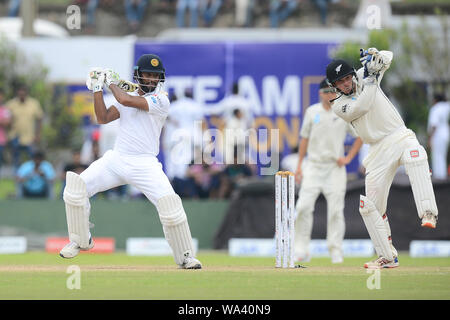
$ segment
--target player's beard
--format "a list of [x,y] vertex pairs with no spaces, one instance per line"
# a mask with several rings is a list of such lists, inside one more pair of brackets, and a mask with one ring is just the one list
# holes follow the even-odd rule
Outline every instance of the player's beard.
[[150,93],[156,90],[156,89],[158,85],[159,81],[154,82],[152,81],[148,82],[150,83],[141,83],[139,84],[141,89],[144,93]]

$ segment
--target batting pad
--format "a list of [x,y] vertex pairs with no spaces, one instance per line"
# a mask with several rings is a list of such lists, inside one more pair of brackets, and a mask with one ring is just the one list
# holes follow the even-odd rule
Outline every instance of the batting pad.
[[386,225],[378,211],[375,206],[373,202],[366,197],[360,194],[360,208],[359,210],[370,237],[373,243],[377,254],[389,260],[393,260],[393,254],[389,239],[388,229],[387,231]]
[[186,255],[194,256],[194,252],[191,234],[185,212],[180,198],[177,194],[170,195],[166,196],[159,199],[156,205],[165,236],[173,252],[175,263],[179,265],[183,264]]
[[86,186],[83,180],[76,173],[68,171],[66,175],[66,184],[63,195],[63,198],[65,202],[66,216],[68,226],[69,240],[77,243],[82,248],[88,248],[90,235],[89,228],[89,202],[88,200]]
[[427,154],[424,148],[419,145],[419,146],[407,149],[402,156],[402,161],[405,167],[405,170],[409,178],[419,218],[422,218],[426,212],[430,212],[437,217],[438,213],[433,187],[431,179],[431,175],[427,158]]

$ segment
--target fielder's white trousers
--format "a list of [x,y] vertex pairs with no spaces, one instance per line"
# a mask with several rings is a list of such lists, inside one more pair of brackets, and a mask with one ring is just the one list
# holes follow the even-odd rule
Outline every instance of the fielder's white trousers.
[[299,193],[299,198],[296,204],[295,241],[295,255],[296,259],[306,259],[309,255],[309,248],[313,224],[313,212],[317,198],[322,192],[327,202],[327,243],[330,254],[342,256],[342,244],[345,232],[344,207],[346,187],[346,171],[345,167],[340,167],[335,163],[331,163],[321,164],[308,161],[303,170],[303,176]]
[[175,193],[167,177],[162,169],[162,165],[155,156],[133,156],[120,154],[113,150],[109,150],[99,159],[93,162],[80,176],[86,184],[89,198],[98,193],[125,184],[129,184],[135,187],[140,191],[156,206],[157,201],[164,196],[173,194]]
[[447,179],[447,156],[449,143],[449,139],[448,135],[434,135],[431,141],[431,147],[432,147],[431,151],[432,155],[431,159],[432,173],[432,177],[439,179]]

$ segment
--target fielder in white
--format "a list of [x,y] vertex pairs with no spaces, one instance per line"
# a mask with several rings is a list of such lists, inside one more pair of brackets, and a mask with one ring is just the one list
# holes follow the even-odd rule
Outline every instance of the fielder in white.
[[[199,269],[203,266],[194,256],[192,239],[186,215],[180,197],[175,193],[156,156],[159,152],[159,143],[161,131],[168,114],[169,101],[162,87],[165,77],[165,70],[159,57],[152,54],[145,54],[139,58],[134,69],[134,78],[139,85],[137,91],[128,93],[118,88],[119,78],[118,74],[110,70],[94,69],[88,78],[87,85],[94,93],[94,107],[98,123],[103,124],[119,119],[119,132],[113,149],[105,153],[101,158],[94,162],[80,175],[71,172],[67,173],[64,194],[69,237],[70,241],[60,252],[62,258],[73,258],[82,250],[90,250],[94,245],[89,229],[90,204],[88,199],[97,193],[125,184],[130,184],[138,189],[156,206],[165,236],[172,249],[176,265],[185,269]],[[107,108],[104,102],[102,90],[105,83],[118,102]]]
[[429,112],[428,123],[427,127],[429,135],[429,139],[428,144],[431,150],[431,165],[434,178],[443,180],[447,180],[447,156],[450,138],[450,127],[449,123],[450,115],[450,103],[446,101],[444,95],[440,94],[435,94],[434,99],[434,103]]
[[435,228],[438,214],[430,173],[427,155],[425,150],[418,141],[413,131],[406,127],[399,113],[380,88],[380,83],[384,73],[389,67],[392,61],[393,53],[389,51],[379,51],[373,47],[366,51],[361,48],[361,62],[363,66],[357,72],[344,60],[334,60],[326,68],[327,80],[332,87],[336,88],[340,95],[332,102],[332,109],[340,117],[351,124],[362,141],[370,146],[369,151],[362,163],[366,169],[365,187],[366,195],[360,195],[360,212],[378,256],[375,260],[365,263],[364,268],[393,268],[399,265],[397,252],[392,243],[391,232],[386,213],[389,190],[398,167],[404,165],[410,181],[419,217],[423,227]]
[[320,102],[311,106],[306,110],[300,134],[301,138],[299,149],[299,155],[297,168],[295,174],[297,184],[301,183],[298,200],[296,204],[295,241],[295,256],[298,261],[310,261],[309,247],[313,224],[313,214],[315,203],[321,192],[327,201],[327,243],[332,263],[339,263],[343,262],[342,244],[345,231],[344,210],[347,176],[345,165],[351,162],[360,149],[362,142],[360,138],[356,138],[348,154],[344,157],[344,144],[347,133],[356,135],[349,124],[337,116],[331,109],[330,100],[336,97],[335,89],[329,87],[325,79],[320,84],[319,94]]

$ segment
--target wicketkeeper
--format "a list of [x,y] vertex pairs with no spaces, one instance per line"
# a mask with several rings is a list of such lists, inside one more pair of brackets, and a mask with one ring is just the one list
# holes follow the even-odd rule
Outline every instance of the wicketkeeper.
[[[59,253],[64,258],[73,258],[82,250],[90,250],[94,245],[89,228],[90,204],[88,199],[97,193],[122,185],[127,184],[135,186],[156,206],[165,236],[172,249],[176,264],[185,269],[198,269],[203,266],[194,256],[194,249],[186,214],[180,198],[174,191],[157,158],[161,131],[167,116],[170,103],[166,93],[161,89],[166,75],[161,59],[154,54],[145,54],[139,58],[134,69],[134,78],[138,85],[138,90],[128,93],[119,88],[121,81],[118,74],[113,71],[97,68],[91,71],[87,80],[87,87],[93,91],[95,113],[99,124],[105,124],[120,118],[119,132],[113,150],[108,151],[79,175],[73,172],[67,173],[64,197],[70,242]],[[102,91],[105,84],[112,92],[117,102],[108,108],[105,105]]]
[[419,217],[423,227],[435,228],[438,214],[426,152],[417,139],[414,132],[406,127],[399,113],[380,88],[380,83],[385,72],[389,67],[392,61],[393,53],[389,51],[378,51],[375,47],[367,50],[361,49],[361,62],[363,67],[356,71],[346,61],[338,59],[331,62],[326,69],[327,79],[330,85],[338,90],[339,96],[332,102],[332,109],[340,117],[351,124],[362,141],[371,146],[363,164],[366,169],[365,187],[366,195],[360,195],[360,212],[378,256],[375,260],[365,263],[364,268],[393,268],[399,265],[397,252],[392,243],[391,232],[386,212],[389,190],[398,167],[404,165],[410,181]]
[[346,190],[347,174],[345,165],[351,162],[359,150],[362,144],[361,139],[357,137],[353,143],[348,154],[344,156],[344,144],[347,134],[356,136],[350,125],[335,114],[331,109],[330,100],[336,97],[335,88],[330,88],[325,79],[320,84],[319,94],[320,102],[307,108],[304,117],[300,134],[299,158],[295,175],[297,183],[301,183],[296,209],[297,216],[295,224],[295,260],[307,262],[310,260],[309,247],[313,224],[313,214],[315,203],[318,197],[322,192],[327,202],[327,244],[332,263],[343,263],[343,251],[342,247],[345,231],[344,208]]

